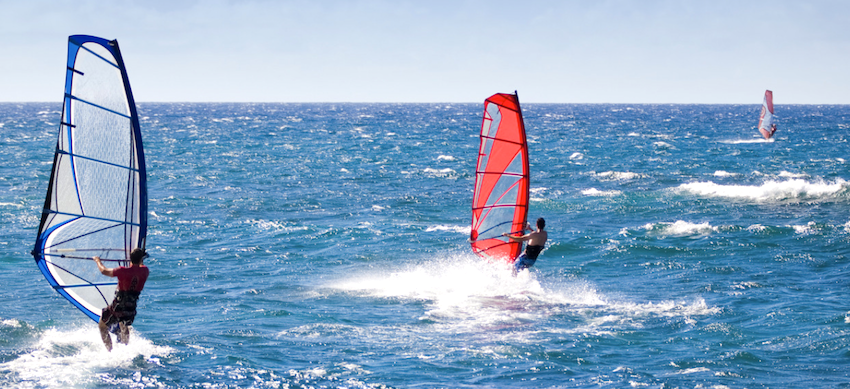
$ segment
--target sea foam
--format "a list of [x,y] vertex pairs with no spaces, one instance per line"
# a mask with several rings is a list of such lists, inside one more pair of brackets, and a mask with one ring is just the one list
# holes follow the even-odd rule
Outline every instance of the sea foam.
[[615,196],[622,194],[622,191],[617,190],[613,190],[601,191],[595,188],[591,188],[580,191],[584,196],[606,197],[610,197]]
[[[694,223],[681,220],[671,222],[647,223],[638,229],[646,231],[647,235],[663,238],[670,237],[681,237],[699,235],[705,235],[719,231],[719,228],[714,226],[707,222],[699,223]],[[625,228],[620,231],[620,235],[629,235],[630,228]]]
[[760,185],[724,185],[711,182],[695,182],[683,184],[675,188],[675,191],[691,193],[700,196],[728,198],[758,201],[777,200],[796,200],[829,199],[847,191],[850,187],[847,181],[838,178],[830,182],[822,181],[809,181],[801,179],[791,179],[783,181],[770,180]]
[[[43,332],[37,342],[24,354],[0,365],[0,371],[12,372],[11,380],[21,387],[28,387],[27,383],[39,383],[33,387],[59,388],[96,386],[104,381],[115,381],[101,371],[119,368],[131,368],[137,366],[139,356],[147,363],[158,365],[160,359],[171,354],[175,350],[166,346],[158,346],[133,331],[128,345],[113,342],[113,351],[107,351],[100,338],[100,334],[95,324],[91,324],[69,329],[49,329]],[[131,382],[121,382],[130,386]]]

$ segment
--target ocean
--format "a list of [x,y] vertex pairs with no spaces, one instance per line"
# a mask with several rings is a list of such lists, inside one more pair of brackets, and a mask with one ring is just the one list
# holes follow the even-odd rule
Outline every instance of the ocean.
[[773,140],[765,142],[755,130],[761,105],[637,105],[523,104],[532,174],[529,219],[546,218],[550,239],[534,268],[513,278],[506,266],[480,260],[469,248],[472,190],[483,104],[329,104],[139,103],[148,172],[150,277],[143,292],[130,343],[106,352],[94,323],[49,287],[31,257],[59,127],[61,103],[0,103],[0,226],[0,387],[21,388],[575,388],[618,387],[687,388],[850,387],[850,162],[850,106],[776,105],[779,130]]

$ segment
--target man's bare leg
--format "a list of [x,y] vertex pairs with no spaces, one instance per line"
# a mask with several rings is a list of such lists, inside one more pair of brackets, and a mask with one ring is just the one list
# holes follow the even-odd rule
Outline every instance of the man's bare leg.
[[98,324],[102,340],[108,351],[112,351],[112,341],[106,324],[101,317],[101,319]]
[[126,345],[129,343],[130,331],[130,326],[125,324],[124,322],[119,322],[119,328],[118,341]]

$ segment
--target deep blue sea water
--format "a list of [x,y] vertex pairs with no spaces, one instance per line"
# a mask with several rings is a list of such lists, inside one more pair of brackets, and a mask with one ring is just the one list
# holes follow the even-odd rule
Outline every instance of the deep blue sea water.
[[551,242],[533,269],[514,278],[506,268],[477,259],[467,243],[482,104],[139,104],[149,175],[148,279],[130,344],[107,352],[100,341],[96,325],[49,287],[31,257],[56,142],[61,104],[0,104],[0,227],[0,386],[17,388],[114,387],[189,388],[492,388],[630,387],[681,388],[850,387],[850,144],[850,106],[778,105],[779,129],[774,141],[762,141],[755,131],[760,105],[575,105],[527,104],[523,106],[530,146],[532,204],[528,218],[546,217]]

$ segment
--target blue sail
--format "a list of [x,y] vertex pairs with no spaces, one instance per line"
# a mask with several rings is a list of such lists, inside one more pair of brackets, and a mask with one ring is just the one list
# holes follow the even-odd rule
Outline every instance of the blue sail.
[[112,299],[117,283],[115,279],[101,275],[91,257],[98,256],[114,265],[129,265],[129,253],[136,247],[144,248],[147,229],[147,200],[145,163],[137,110],[117,41],[82,35],[69,36],[64,102],[53,166],[33,254],[36,263],[51,286],[93,320],[98,321],[102,310]]

